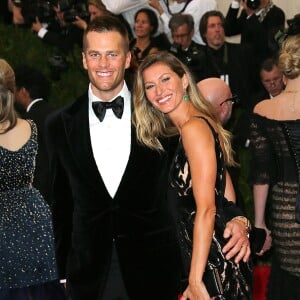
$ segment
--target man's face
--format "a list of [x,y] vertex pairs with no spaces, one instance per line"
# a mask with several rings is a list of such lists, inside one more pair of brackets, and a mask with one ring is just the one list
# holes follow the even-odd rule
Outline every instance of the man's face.
[[265,70],[262,70],[260,74],[261,76],[261,81],[268,93],[274,97],[281,93],[284,87],[283,78],[282,74],[278,67],[274,65],[272,70],[269,72]]
[[172,32],[172,37],[174,42],[180,45],[183,50],[188,48],[190,46],[194,32],[194,30],[190,31],[187,24],[180,25],[177,29]]
[[107,32],[89,32],[86,37],[86,48],[82,55],[84,68],[88,71],[88,75],[90,80],[93,93],[98,97],[104,100],[109,100],[116,96],[121,90],[123,86],[125,69],[129,67],[131,58],[130,51],[125,52],[125,42],[123,37],[117,31],[111,31]]
[[223,26],[220,17],[216,16],[212,16],[208,18],[207,28],[205,36],[207,41],[207,45],[212,48],[214,49],[218,49],[224,44],[225,40],[225,35]]

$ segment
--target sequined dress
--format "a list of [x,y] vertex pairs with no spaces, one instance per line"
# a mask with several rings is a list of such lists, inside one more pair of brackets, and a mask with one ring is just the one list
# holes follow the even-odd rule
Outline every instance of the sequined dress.
[[[296,200],[300,190],[299,180],[300,178],[300,120],[289,120],[283,121],[273,120],[256,114],[252,114],[250,126],[251,137],[252,157],[256,167],[252,167],[251,181],[255,184],[269,184],[270,202],[270,216],[266,216],[270,223],[274,253],[277,262],[281,269],[298,278],[298,283],[300,283],[300,225],[296,220]],[[269,299],[277,299],[275,295]],[[300,289],[298,285],[298,293],[300,293]],[[282,283],[281,279],[278,286]]]
[[51,216],[49,207],[44,200],[38,190],[32,187],[33,176],[35,165],[35,159],[37,152],[37,129],[35,124],[29,119],[32,130],[30,138],[21,148],[16,151],[11,151],[0,146],[0,292],[6,289],[21,288],[37,285],[57,279],[57,275],[54,251],[54,242],[52,230]]

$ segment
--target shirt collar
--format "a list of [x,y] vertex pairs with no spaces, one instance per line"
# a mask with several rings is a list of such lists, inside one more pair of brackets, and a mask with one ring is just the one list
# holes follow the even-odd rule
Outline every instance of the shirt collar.
[[27,106],[26,111],[27,112],[29,112],[31,108],[35,103],[43,100],[43,98],[39,98],[35,99]]

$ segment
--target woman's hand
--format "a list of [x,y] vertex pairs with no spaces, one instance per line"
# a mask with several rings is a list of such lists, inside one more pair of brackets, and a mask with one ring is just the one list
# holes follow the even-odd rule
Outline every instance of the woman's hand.
[[184,291],[182,296],[181,296],[180,300],[209,300],[210,298],[210,297],[204,284],[202,280],[199,284],[192,284],[194,285],[189,284],[185,291]]

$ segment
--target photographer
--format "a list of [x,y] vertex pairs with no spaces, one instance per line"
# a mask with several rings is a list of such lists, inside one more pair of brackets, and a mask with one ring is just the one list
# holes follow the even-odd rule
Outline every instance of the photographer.
[[203,77],[203,64],[205,60],[205,55],[201,45],[196,43],[192,40],[194,36],[194,20],[191,14],[178,14],[171,17],[169,24],[169,28],[171,32],[174,43],[170,47],[169,51],[173,54],[185,64],[190,70],[196,82],[200,81]]
[[68,54],[73,48],[75,44],[82,46],[82,40],[83,30],[71,23],[76,20],[76,15],[88,18],[89,16],[87,11],[85,2],[69,0],[48,1],[42,0],[14,0],[13,5],[14,19],[13,23],[31,28],[44,42],[58,47],[64,54]]
[[[250,45],[253,47],[254,53],[257,58],[257,68],[264,59],[277,53],[277,48],[274,47],[273,36],[280,29],[284,29],[285,19],[285,15],[282,9],[273,4],[272,0],[233,0],[226,15],[225,32],[226,36],[230,36],[238,34],[241,34],[241,43]],[[242,8],[241,14],[238,16],[240,5]]]
[[[105,16],[112,15],[112,13],[106,9],[105,5],[103,4],[101,0],[88,0],[87,3],[88,7],[87,7],[89,14],[89,21],[91,21],[96,17],[101,16]],[[72,23],[83,30],[85,30],[87,27],[88,22],[84,19],[78,16],[76,16],[76,20]]]

